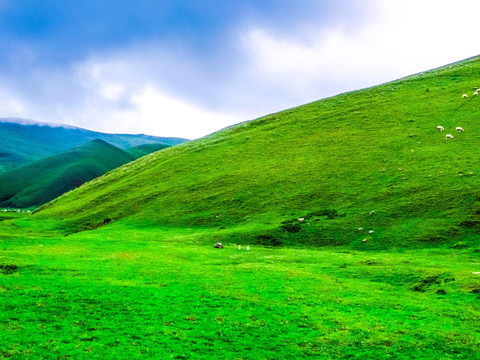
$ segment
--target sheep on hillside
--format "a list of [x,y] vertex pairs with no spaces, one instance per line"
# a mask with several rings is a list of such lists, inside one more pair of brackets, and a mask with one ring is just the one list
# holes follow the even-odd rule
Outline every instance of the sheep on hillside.
[[453,139],[453,136],[450,134],[446,134],[445,138],[447,139],[445,140],[452,139]]
[[441,125],[437,126],[437,131],[443,132],[445,129],[444,130],[443,126],[439,126]]
[[464,129],[461,127],[456,127],[456,131],[459,132],[464,132]]
[[462,97],[463,98],[468,98],[468,95],[467,94],[463,94]]

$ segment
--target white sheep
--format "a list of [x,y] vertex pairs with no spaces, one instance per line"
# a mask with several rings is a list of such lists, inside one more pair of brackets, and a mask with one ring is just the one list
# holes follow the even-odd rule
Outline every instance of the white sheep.
[[437,126],[437,131],[443,132],[445,129],[444,130],[443,126],[439,126],[441,125]]
[[249,245],[247,245],[246,250],[249,251],[250,249]]
[[464,129],[461,127],[456,127],[456,131],[459,132],[464,132]]
[[463,94],[462,97],[463,98],[468,98],[468,95],[467,94]]
[[453,136],[450,134],[446,134],[445,138],[447,139],[445,140],[452,139],[453,139]]
[[238,250],[241,250],[241,245],[239,243],[238,248]]

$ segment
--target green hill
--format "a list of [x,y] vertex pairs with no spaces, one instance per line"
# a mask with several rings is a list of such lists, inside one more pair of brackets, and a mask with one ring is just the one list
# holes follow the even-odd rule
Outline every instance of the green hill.
[[166,148],[170,146],[163,144],[142,144],[144,145],[140,145],[133,147],[132,147],[126,150],[127,152],[136,158],[139,158],[146,155]]
[[[139,226],[205,227],[210,229],[216,238],[240,239],[271,245],[290,244],[334,245],[339,244],[376,248],[414,244],[425,246],[455,239],[471,239],[480,228],[479,160],[480,98],[472,95],[480,83],[480,58],[476,57],[444,67],[374,87],[340,95],[274,114],[228,128],[201,139],[155,153],[124,166],[59,198],[43,207],[36,216],[61,219],[70,230],[94,227],[107,218],[135,223]],[[464,127],[465,132],[455,133],[456,126]],[[443,126],[447,132],[437,132],[437,125]],[[455,139],[446,140],[445,133],[451,133]]]
[[0,171],[14,168],[39,159],[58,154],[69,149],[95,139],[99,139],[109,143],[121,149],[125,150],[132,147],[145,144],[161,144],[167,146],[175,145],[187,141],[186,139],[148,136],[148,135],[112,134],[102,133],[65,125],[58,125],[43,123],[20,119],[0,118],[0,137],[2,141],[0,145]]
[[0,174],[0,207],[7,207],[22,208],[39,206],[57,197],[63,193],[79,186],[84,183],[104,174],[114,168],[136,159],[131,155],[101,140],[93,140],[85,144],[72,149],[61,154],[49,157]]

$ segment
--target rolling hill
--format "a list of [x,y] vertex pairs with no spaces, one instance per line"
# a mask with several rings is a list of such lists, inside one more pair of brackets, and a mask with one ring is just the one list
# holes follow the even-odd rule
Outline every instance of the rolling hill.
[[[233,241],[237,239],[271,245],[287,244],[340,245],[369,248],[383,248],[395,246],[429,246],[460,239],[474,239],[480,228],[479,158],[480,112],[480,97],[473,96],[474,90],[480,86],[480,58],[476,57],[450,65],[370,88],[343,94],[273,114],[228,128],[200,139],[155,153],[123,166],[43,206],[33,217],[61,220],[66,232],[94,228],[108,218],[141,226],[208,228],[215,239]],[[465,132],[455,133],[456,126],[464,127]],[[437,125],[442,125],[447,132],[437,132]],[[445,133],[451,133],[454,138],[446,141]]]
[[142,144],[144,145],[140,145],[133,147],[132,147],[126,150],[127,152],[136,158],[140,158],[141,157],[157,151],[162,150],[168,147],[169,147],[169,145],[161,144]]
[[0,146],[0,171],[10,169],[37,160],[50,156],[58,154],[69,149],[95,139],[100,139],[124,150],[136,146],[146,144],[160,144],[168,146],[179,144],[188,140],[177,138],[158,137],[146,135],[114,134],[101,133],[71,126],[45,123],[22,119],[0,118],[0,136],[2,139]]
[[87,143],[69,150],[61,154],[48,157],[0,174],[0,206],[5,207],[21,208],[36,207],[54,199],[63,193],[72,189],[103,174],[136,158],[132,155],[101,140],[92,140]]

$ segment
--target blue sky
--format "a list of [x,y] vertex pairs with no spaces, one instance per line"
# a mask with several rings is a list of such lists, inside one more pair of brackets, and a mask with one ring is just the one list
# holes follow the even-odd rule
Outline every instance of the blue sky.
[[0,0],[0,117],[18,117],[50,122],[69,124],[105,132],[145,133],[155,135],[197,138],[229,125],[318,99],[380,83],[480,54],[477,15],[480,9],[480,2],[469,0],[249,0],[242,1],[158,0],[80,0]]

